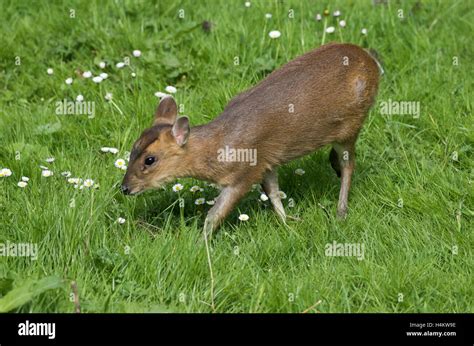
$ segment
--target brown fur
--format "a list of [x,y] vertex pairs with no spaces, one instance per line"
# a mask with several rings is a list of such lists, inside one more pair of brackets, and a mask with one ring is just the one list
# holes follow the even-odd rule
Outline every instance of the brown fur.
[[[193,177],[217,183],[233,191],[222,195],[227,199],[211,209],[208,219],[212,219],[208,230],[214,229],[244,194],[252,184],[268,180],[267,186],[278,187],[276,173],[269,175],[279,166],[329,144],[334,144],[334,151],[331,155],[331,163],[336,170],[342,171],[342,185],[338,213],[345,217],[350,179],[354,165],[354,145],[364,120],[377,92],[379,76],[378,65],[366,51],[355,45],[334,43],[325,45],[296,58],[271,74],[254,87],[242,93],[230,101],[220,116],[207,124],[193,127],[185,145],[177,145],[175,134],[184,129],[171,129],[176,120],[176,104],[172,98],[164,98],[158,108],[153,127],[145,131],[135,144],[124,183],[132,193],[159,186],[178,177]],[[227,146],[236,149],[257,149],[257,164],[251,167],[248,162],[219,162],[217,151]],[[143,161],[148,155],[155,155],[159,161],[154,167],[145,168]],[[279,199],[272,190],[275,209],[280,206]],[[290,112],[292,106],[295,112]]]

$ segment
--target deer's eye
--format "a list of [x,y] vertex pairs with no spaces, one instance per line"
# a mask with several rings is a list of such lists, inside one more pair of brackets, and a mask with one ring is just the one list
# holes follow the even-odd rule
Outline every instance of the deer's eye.
[[155,157],[150,156],[146,158],[144,162],[146,166],[148,166],[152,165],[155,161]]

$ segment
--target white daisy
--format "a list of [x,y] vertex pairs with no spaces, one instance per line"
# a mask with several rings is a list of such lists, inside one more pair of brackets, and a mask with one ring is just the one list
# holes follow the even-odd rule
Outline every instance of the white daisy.
[[205,199],[203,198],[199,198],[195,200],[195,204],[197,205],[201,205],[205,203]]
[[47,74],[50,75],[51,75],[55,72],[54,71],[52,68],[48,68],[47,70]]
[[73,78],[67,78],[65,81],[66,84],[71,85],[73,82]]
[[23,176],[22,175],[21,180],[24,182],[28,182],[30,180],[29,177]]
[[91,78],[92,76],[92,72],[90,71],[87,71],[83,72],[82,76],[85,78]]
[[140,50],[134,50],[133,52],[133,56],[136,57],[140,57],[141,55],[142,54]]
[[173,86],[167,86],[165,89],[167,92],[172,94],[177,92],[177,89]]
[[77,96],[76,99],[77,102],[82,102],[84,99],[83,94],[82,96],[81,94]]
[[94,181],[91,179],[88,179],[84,180],[83,186],[86,187],[92,187],[94,185]]
[[274,30],[269,32],[269,37],[273,39],[276,39],[280,37],[281,36],[281,32],[277,30]]
[[103,72],[99,74],[99,78],[100,77],[104,80],[108,78],[108,74],[104,72]]
[[134,71],[133,73],[132,71],[131,76],[135,78],[136,77],[136,73]]
[[364,27],[361,31],[361,34],[366,35],[368,34],[368,30],[365,28]]
[[295,174],[298,175],[302,176],[303,174],[304,176],[305,172],[303,169],[299,168],[295,170]]
[[17,183],[18,187],[23,188],[27,186],[28,185],[26,181],[21,181]]
[[182,184],[178,183],[176,184],[172,187],[172,189],[175,193],[176,192],[183,190],[183,188],[184,188]]
[[335,29],[335,28],[334,26],[330,26],[326,28],[326,33],[334,33]]
[[125,218],[120,217],[117,219],[117,223],[122,224],[124,224],[126,222]]
[[265,202],[266,201],[269,199],[267,195],[264,193],[263,192],[260,196],[260,200]]
[[109,149],[108,147],[108,152],[113,154],[117,154],[119,151],[119,149],[111,147]]
[[101,83],[103,80],[104,79],[100,76],[96,76],[92,78],[92,81],[95,83]]
[[280,191],[278,192],[281,199],[286,199],[287,197],[287,195],[282,191]]
[[316,14],[316,19],[317,21],[321,21],[322,19],[322,18],[321,14],[317,13],[319,14]]
[[340,28],[341,27],[345,27],[346,25],[346,21],[345,20],[341,20],[339,23]]
[[154,95],[159,98],[162,98],[168,96],[168,94],[161,92],[155,92],[155,93]]
[[118,62],[116,65],[116,67],[120,69],[124,67],[125,67],[125,63],[123,62]]
[[105,98],[107,101],[111,101],[113,97],[112,93],[108,92],[107,92],[105,96]]
[[11,170],[7,168],[4,168],[0,170],[0,177],[8,177],[12,175],[12,171]]
[[206,204],[210,205],[214,205],[215,204],[215,200],[209,200],[205,202],[207,203]]
[[195,185],[196,186],[192,186],[190,189],[190,191],[194,193],[195,192],[200,191],[201,189],[200,187]]
[[39,167],[43,170],[48,170],[49,168],[45,166],[41,165]]
[[247,221],[249,220],[249,216],[246,214],[240,214],[239,216],[239,220],[242,221]]
[[266,15],[265,13],[265,18],[270,19],[272,18],[272,14],[271,13],[267,13]]
[[55,159],[54,157],[48,157],[50,158],[46,158],[45,161],[48,163],[52,163],[56,160]]
[[78,178],[68,178],[67,182],[71,184],[75,184],[77,185],[81,183],[82,181],[82,179]]
[[52,171],[48,170],[43,170],[42,172],[42,176],[45,177],[49,177],[53,176],[54,173]]
[[103,69],[106,67],[106,63],[103,61],[102,60],[99,64],[99,66],[102,70]]
[[123,170],[126,170],[127,168],[125,160],[121,159],[117,159],[119,160],[116,160],[114,164],[115,166],[115,167],[119,168]]
[[246,8],[247,6],[247,8],[251,7],[251,2],[250,1],[246,1],[244,4]]
[[342,13],[338,10],[334,12],[333,13],[334,18],[335,17],[339,17],[341,14]]
[[69,171],[65,171],[61,173],[62,176],[68,178],[71,176],[71,172]]

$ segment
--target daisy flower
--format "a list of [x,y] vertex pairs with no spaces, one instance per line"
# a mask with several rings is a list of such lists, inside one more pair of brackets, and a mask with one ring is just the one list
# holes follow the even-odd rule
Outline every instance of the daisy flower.
[[0,177],[8,177],[12,175],[12,171],[11,170],[7,168],[4,168],[0,170]]
[[76,99],[77,102],[82,102],[84,99],[83,94],[82,96],[81,94],[77,96]]
[[346,21],[345,20],[341,20],[339,23],[340,28],[341,27],[345,27],[346,25]]
[[56,160],[55,159],[54,157],[48,157],[50,158],[46,158],[45,161],[48,163],[52,163]]
[[95,83],[101,83],[103,80],[104,79],[100,76],[96,76],[92,78],[92,81]]
[[282,191],[280,191],[278,192],[281,199],[286,199],[287,197],[287,195]]
[[82,76],[85,78],[91,78],[92,76],[92,72],[90,71],[87,71],[83,72]]
[[247,221],[249,220],[249,216],[246,214],[240,214],[239,216],[239,220],[242,221]]
[[136,73],[134,72],[132,72],[131,75],[132,77],[136,77]]
[[269,199],[267,195],[264,193],[263,192],[260,196],[260,200],[264,202],[268,200]]
[[184,188],[182,184],[178,183],[176,184],[172,187],[172,189],[175,193],[176,192],[183,190],[183,188]]
[[100,77],[104,80],[108,78],[108,74],[104,72],[102,73],[100,73],[99,76]]
[[51,75],[55,72],[54,71],[52,68],[48,68],[47,70],[47,74],[50,75]]
[[335,29],[335,28],[334,26],[330,26],[326,28],[326,33],[334,33]]
[[93,186],[94,185],[94,181],[91,179],[88,179],[84,180],[84,184],[83,182],[84,187],[88,187],[88,188]]
[[365,28],[364,27],[361,31],[361,34],[366,35],[368,34],[368,30]]
[[276,39],[280,37],[281,36],[281,32],[277,30],[274,30],[269,32],[269,37],[273,39]]
[[65,82],[66,84],[71,85],[73,82],[73,78],[70,78],[70,77],[66,79]]
[[120,217],[117,219],[117,223],[122,224],[124,224],[126,222],[125,218]]
[[210,205],[214,205],[215,204],[215,200],[209,200],[205,202],[207,203],[206,204]]
[[116,65],[116,67],[120,69],[124,67],[125,67],[125,63],[123,62],[118,62]]
[[190,189],[190,191],[194,193],[201,190],[201,189],[200,187],[195,185],[196,186],[192,186]]
[[299,168],[295,170],[295,174],[298,175],[302,176],[303,174],[304,176],[305,172],[303,169]]
[[71,172],[69,171],[65,171],[61,173],[62,176],[68,178],[71,176]]
[[99,64],[99,66],[102,70],[103,69],[106,67],[106,63],[103,61],[102,60]]
[[134,50],[133,52],[133,56],[136,57],[140,57],[141,55],[142,54],[140,50]]
[[48,170],[49,168],[45,166],[41,165],[39,167],[43,170]]
[[162,97],[168,96],[168,94],[161,92],[158,91],[157,93],[156,91],[154,95],[159,98],[164,98]]
[[115,167],[119,168],[123,170],[126,170],[127,168],[125,160],[121,159],[117,159],[119,160],[116,160],[114,164],[115,166]]
[[177,89],[173,86],[168,86],[164,89],[169,93],[176,93],[177,91]]
[[113,97],[112,93],[108,92],[107,94],[106,92],[105,98],[107,101],[111,101]]
[[27,186],[28,185],[26,181],[21,181],[17,183],[18,187],[23,188]]
[[82,181],[82,179],[78,178],[68,178],[68,183],[77,185],[81,183]]
[[244,4],[246,8],[247,6],[247,8],[251,7],[251,2],[250,1],[246,1]]
[[334,18],[335,17],[339,17],[341,14],[342,13],[338,10],[334,12],[333,13]]
[[29,177],[23,176],[22,176],[21,180],[24,182],[28,182],[29,181]]
[[203,198],[199,198],[195,200],[195,204],[197,205],[201,205],[205,203],[205,199]]
[[271,19],[272,18],[272,14],[271,13],[267,13],[266,15],[265,13],[265,18],[267,19]]
[[42,172],[42,176],[45,177],[49,177],[53,176],[53,172],[49,170],[43,170]]
[[317,13],[315,17],[317,21],[321,21],[322,19],[321,13],[320,15],[318,12],[318,15]]

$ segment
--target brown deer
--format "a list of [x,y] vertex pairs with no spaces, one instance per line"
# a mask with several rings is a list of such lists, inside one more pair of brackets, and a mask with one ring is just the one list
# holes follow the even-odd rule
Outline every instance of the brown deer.
[[380,66],[373,56],[356,45],[331,43],[302,55],[276,70],[255,86],[232,99],[221,114],[210,123],[190,128],[188,117],[177,117],[177,105],[172,97],[164,97],[159,104],[151,127],[143,132],[132,148],[129,165],[121,187],[123,194],[136,194],[145,190],[158,187],[179,177],[193,177],[219,184],[223,188],[214,205],[209,211],[203,227],[207,235],[217,228],[242,197],[246,194],[254,183],[261,183],[279,217],[284,221],[286,217],[280,197],[277,172],[279,166],[316,150],[326,145],[332,145],[330,163],[342,181],[336,215],[345,219],[348,207],[348,195],[355,163],[355,145],[359,132],[377,93]]

